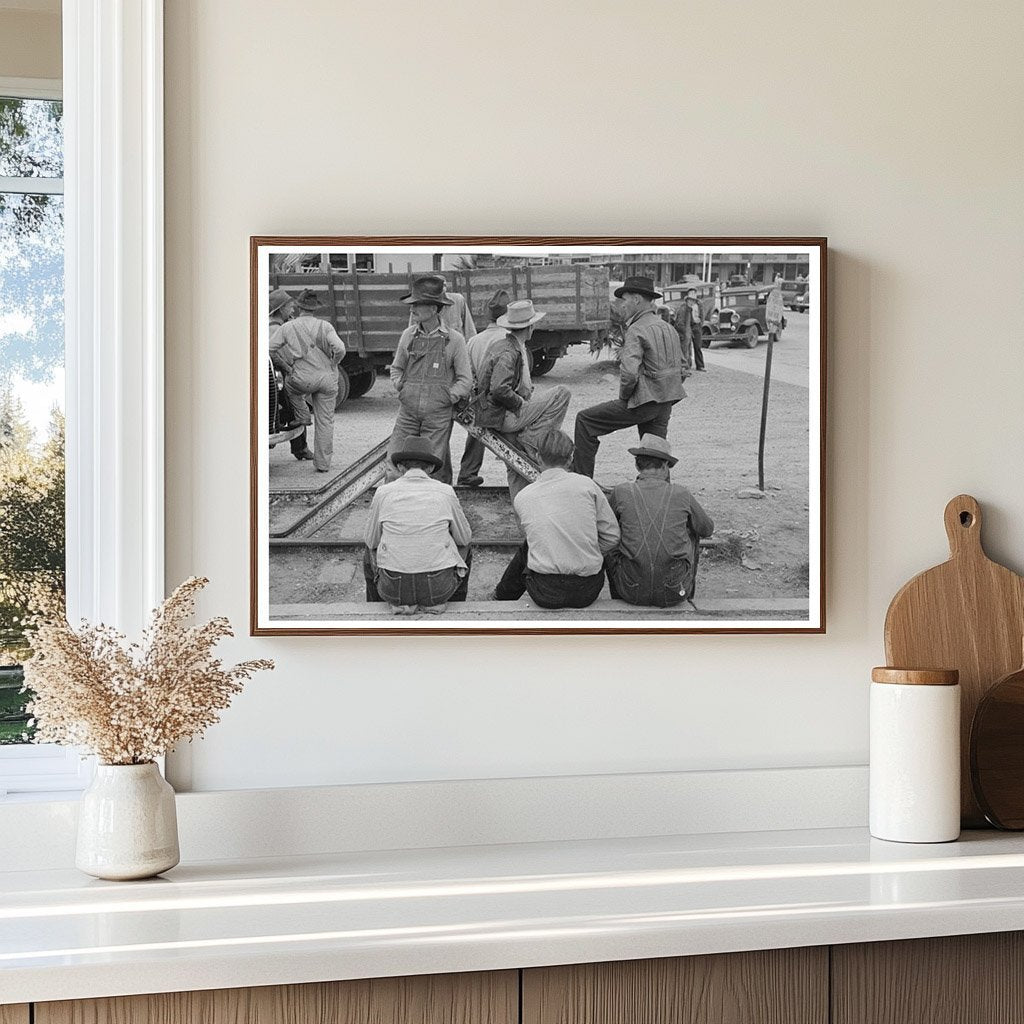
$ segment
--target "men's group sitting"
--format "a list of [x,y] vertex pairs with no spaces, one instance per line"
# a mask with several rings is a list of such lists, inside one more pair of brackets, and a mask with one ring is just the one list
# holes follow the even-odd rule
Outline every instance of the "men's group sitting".
[[[713,533],[713,522],[688,489],[670,481],[670,469],[677,463],[665,438],[645,433],[636,448],[630,448],[639,474],[634,481],[617,485],[608,497],[590,476],[571,471],[575,443],[561,430],[550,430],[539,439],[535,449],[542,470],[537,480],[518,489],[512,504],[525,536],[491,596],[498,601],[516,601],[526,592],[540,608],[587,608],[597,600],[607,579],[611,596],[635,605],[668,607],[682,603],[693,594],[698,542]],[[428,439],[408,436],[391,457],[400,477],[376,490],[366,528],[364,569],[367,601],[387,601],[396,614],[443,614],[449,601],[466,601],[471,563],[471,529],[452,486],[428,475],[441,464]]]

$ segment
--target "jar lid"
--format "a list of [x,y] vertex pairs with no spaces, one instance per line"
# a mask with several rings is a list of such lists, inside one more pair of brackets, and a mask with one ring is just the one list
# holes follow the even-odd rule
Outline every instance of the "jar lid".
[[871,676],[873,682],[887,684],[922,685],[935,685],[942,686],[957,685],[959,681],[959,672],[955,669],[904,669],[889,667],[874,667]]

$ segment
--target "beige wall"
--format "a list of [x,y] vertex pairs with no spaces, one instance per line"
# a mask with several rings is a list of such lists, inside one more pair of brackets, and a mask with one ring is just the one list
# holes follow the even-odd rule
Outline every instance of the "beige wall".
[[196,788],[496,775],[865,762],[868,669],[882,659],[881,628],[889,596],[910,574],[947,556],[941,514],[948,497],[969,490],[986,505],[986,539],[992,555],[1024,570],[1024,416],[1024,334],[1019,313],[1024,265],[1022,4],[968,2],[724,4],[443,0],[437,3],[308,1],[300,5],[227,0],[167,0],[168,582],[199,571],[213,578],[206,609],[227,613],[243,632],[248,618],[247,237],[256,233],[826,234],[831,242],[829,442],[829,633],[822,637],[238,639],[230,654],[277,658],[278,671],[252,685],[191,757]]
[[62,78],[61,23],[59,13],[40,13],[20,10],[6,9],[0,3],[0,78],[35,78],[58,79]]

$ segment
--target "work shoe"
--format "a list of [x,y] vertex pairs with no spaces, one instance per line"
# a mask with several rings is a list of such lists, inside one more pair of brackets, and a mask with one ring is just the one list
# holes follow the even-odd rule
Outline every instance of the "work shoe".
[[447,609],[447,602],[445,602],[440,604],[432,606],[422,606],[419,610],[425,614],[432,615],[442,615]]
[[465,478],[461,478],[457,481],[457,485],[472,488],[476,488],[482,485],[484,481],[482,476],[475,475]]
[[314,458],[314,454],[308,447],[302,451],[294,454],[296,459],[300,461],[313,460]]

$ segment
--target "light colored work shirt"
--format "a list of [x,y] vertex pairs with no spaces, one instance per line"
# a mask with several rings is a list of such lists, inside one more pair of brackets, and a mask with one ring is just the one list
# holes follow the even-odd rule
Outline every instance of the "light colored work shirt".
[[377,566],[396,572],[411,573],[429,572],[452,567],[467,567],[457,548],[468,546],[472,531],[453,488],[429,476],[421,469],[410,469],[396,481],[379,487],[373,499],[364,538],[367,547],[376,551]]
[[603,554],[617,547],[620,537],[619,525],[602,490],[591,478],[559,468],[545,469],[536,481],[522,489],[514,500],[514,507],[525,533],[528,547],[527,568],[541,574],[592,576],[602,570]]
[[467,345],[474,378],[479,381],[480,371],[488,351],[494,343],[506,337],[508,332],[503,328],[499,327],[492,321],[484,330],[469,340]]
[[318,317],[304,315],[280,325],[276,332],[271,331],[270,354],[275,363],[290,372],[296,363],[305,362],[317,370],[328,371],[335,370],[346,353],[346,346],[330,323]]
[[[422,324],[415,324],[405,329],[399,339],[389,372],[393,384],[401,396],[404,388],[410,383],[430,387],[447,387],[451,405],[471,395],[473,383],[473,374],[466,343],[461,334],[440,321],[437,326],[427,331]],[[429,347],[428,343],[435,338],[441,338],[443,355],[434,360],[421,358]]]

